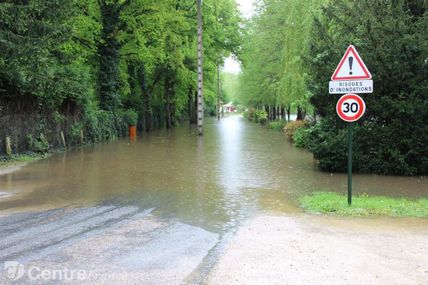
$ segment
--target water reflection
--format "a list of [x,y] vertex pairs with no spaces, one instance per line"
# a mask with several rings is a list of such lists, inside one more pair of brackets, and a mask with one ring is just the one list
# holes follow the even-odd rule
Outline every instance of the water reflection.
[[[127,140],[105,143],[56,155],[46,160],[33,163],[16,172],[0,176],[0,192],[10,192],[16,195],[1,200],[0,209],[4,210],[19,207],[43,207],[55,205],[90,205],[102,203],[124,203],[137,205],[143,208],[156,208],[157,215],[201,226],[211,230],[222,230],[235,226],[236,221],[255,212],[267,210],[271,211],[294,212],[300,210],[296,206],[296,198],[303,193],[322,190],[346,192],[346,175],[323,173],[318,171],[310,153],[292,147],[281,134],[248,122],[236,115],[217,122],[213,120],[207,123],[204,137],[198,137],[193,129],[185,126],[170,130],[157,131],[131,142]],[[354,180],[356,193],[367,193],[371,195],[385,195],[415,197],[428,197],[428,183],[426,179],[402,177],[386,177],[370,175],[355,175]]]

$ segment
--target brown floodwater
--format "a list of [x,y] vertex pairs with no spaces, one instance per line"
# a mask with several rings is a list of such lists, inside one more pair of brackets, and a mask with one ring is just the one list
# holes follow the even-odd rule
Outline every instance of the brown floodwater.
[[[230,229],[244,218],[262,211],[289,212],[300,212],[297,201],[300,195],[316,191],[330,191],[346,193],[348,177],[344,174],[332,174],[319,171],[310,153],[292,146],[282,134],[246,121],[241,116],[230,116],[220,121],[208,120],[205,126],[205,135],[198,138],[193,127],[183,126],[170,130],[162,130],[144,135],[133,142],[125,139],[95,145],[54,155],[48,159],[32,163],[15,172],[0,176],[0,191],[13,194],[0,200],[0,210],[11,210],[25,208],[41,209],[68,206],[88,206],[115,203],[155,209],[154,213],[164,218],[175,219],[216,231]],[[399,197],[428,197],[428,180],[422,177],[391,177],[371,175],[354,175],[354,192]]]

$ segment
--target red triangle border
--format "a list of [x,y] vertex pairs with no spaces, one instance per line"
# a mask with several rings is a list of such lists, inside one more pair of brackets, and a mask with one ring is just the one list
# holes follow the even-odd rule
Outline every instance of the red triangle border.
[[[356,49],[353,45],[350,45],[346,51],[339,64],[336,69],[331,78],[332,81],[355,80],[368,80],[372,79],[372,75],[371,74],[368,70],[366,66],[358,53]],[[346,59],[351,52],[352,52],[355,58],[365,74],[365,76],[359,76],[337,77],[337,76],[339,72],[346,60]]]

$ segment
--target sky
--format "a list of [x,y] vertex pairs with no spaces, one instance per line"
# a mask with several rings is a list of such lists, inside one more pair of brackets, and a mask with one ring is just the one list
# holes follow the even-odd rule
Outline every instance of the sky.
[[254,13],[254,9],[253,5],[255,1],[256,0],[234,0],[238,3],[240,11],[245,18],[250,18]]
[[[254,9],[253,5],[255,0],[235,0],[238,4],[240,10],[242,14],[245,18],[250,18],[254,13]],[[240,63],[236,61],[233,57],[228,57],[230,58],[226,58],[225,63],[223,69],[226,72],[237,74],[241,71]]]

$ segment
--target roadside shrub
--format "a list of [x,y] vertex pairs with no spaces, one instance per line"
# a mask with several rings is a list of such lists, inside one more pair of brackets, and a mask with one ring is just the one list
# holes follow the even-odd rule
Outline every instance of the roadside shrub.
[[243,113],[243,117],[247,119],[248,119],[249,113],[249,111],[244,111]]
[[300,128],[296,130],[293,137],[294,146],[301,148],[308,148],[310,143],[310,136],[312,129],[313,128]]
[[[347,168],[347,130],[340,130],[338,133],[334,134],[323,128],[325,126],[316,125],[310,129],[307,140],[306,140],[308,148],[313,154],[315,159],[317,159],[321,169],[333,172],[344,172]],[[356,165],[354,165],[354,169],[356,170]]]
[[122,118],[124,123],[128,125],[129,126],[136,126],[138,121],[138,114],[135,110],[131,109],[129,109],[122,112],[121,113]]
[[249,121],[253,121],[255,116],[255,111],[254,109],[250,109],[248,110],[248,114],[247,118]]
[[31,134],[27,135],[27,142],[30,150],[37,153],[44,153],[48,152],[49,148],[49,143],[47,139],[43,133],[39,133],[41,134],[37,137],[33,137]]
[[254,115],[255,119],[255,121],[263,125],[265,125],[267,123],[267,119],[268,115],[266,111],[262,110],[256,110]]
[[126,134],[128,129],[128,125],[132,124],[136,125],[138,121],[138,114],[135,110],[131,109],[125,110],[120,111],[115,114],[112,112],[104,110],[98,110],[91,108],[85,110],[84,120],[85,118],[84,127],[87,137],[90,142],[97,142],[111,139],[116,137],[121,136]]
[[298,121],[293,121],[288,123],[283,129],[285,134],[290,141],[293,142],[294,140],[294,136],[296,131],[301,128],[305,128],[308,127],[309,123],[308,121],[296,120]]
[[273,122],[270,122],[269,124],[269,128],[276,131],[282,131],[287,123],[284,121],[277,121]]
[[[371,131],[366,124],[354,124],[353,154],[353,169],[355,172],[368,173],[376,173],[384,175],[413,175],[419,171],[409,163],[406,155],[394,149],[387,147],[393,144],[396,137],[387,128]],[[332,123],[326,122],[327,118],[323,118],[320,123],[311,128],[306,141],[309,150],[314,154],[314,158],[318,160],[320,169],[331,172],[344,172],[347,168],[347,161],[348,129],[344,128],[338,130],[330,127]],[[374,142],[370,142],[371,136],[375,136],[378,140],[382,135],[386,144],[382,147],[377,146]]]
[[81,131],[83,130],[83,124],[79,122],[80,123],[75,123],[70,127],[69,134],[70,138],[74,144],[80,140]]
[[92,142],[96,142],[109,139],[114,137],[116,133],[115,122],[114,114],[108,111],[100,110],[96,110],[91,112],[89,116],[86,116],[86,122],[87,130],[90,135]]

